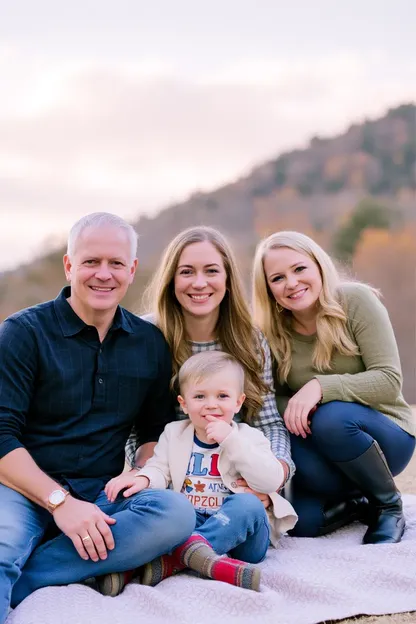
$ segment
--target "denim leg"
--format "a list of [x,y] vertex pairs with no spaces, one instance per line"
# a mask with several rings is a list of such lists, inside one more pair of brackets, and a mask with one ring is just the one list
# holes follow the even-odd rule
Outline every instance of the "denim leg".
[[291,444],[291,452],[293,460],[296,466],[296,471],[291,483],[292,490],[303,489],[318,496],[324,496],[335,499],[342,497],[352,489],[351,483],[337,467],[325,457],[318,446],[316,445],[314,436],[309,435],[305,438],[291,434],[290,436]]
[[14,588],[12,596],[12,606],[16,606],[27,596],[38,588],[50,585],[64,585],[81,581],[90,577],[137,568],[159,556],[170,551],[187,539],[195,528],[195,512],[193,507],[184,495],[168,490],[155,490],[147,489],[127,499],[120,495],[114,503],[108,502],[104,493],[99,496],[96,503],[104,512],[114,517],[117,521],[111,528],[115,542],[115,548],[108,552],[107,559],[94,562],[90,560],[83,560],[78,554],[69,538],[62,534],[37,548],[28,561],[18,582]]
[[320,528],[325,525],[325,508],[358,495],[358,490],[333,463],[326,459],[316,447],[312,435],[305,438],[291,434],[290,438],[292,457],[296,467],[296,472],[291,482],[290,495],[290,500],[298,516],[298,520],[294,528],[290,531],[290,535],[298,537],[316,537],[319,533]]
[[37,505],[28,500],[25,496],[4,485],[0,484],[0,619],[0,624],[5,621],[11,600],[12,588],[21,574],[21,570],[32,551],[42,539],[46,528],[51,519],[50,514]]
[[290,530],[290,535],[302,537],[313,537],[318,535],[320,529],[325,523],[325,507],[338,503],[359,494],[356,488],[335,465],[325,458],[315,445],[313,437],[309,436],[305,439],[299,436],[291,435],[291,453],[296,466],[296,472],[292,480],[289,499],[299,517],[294,529]]
[[218,511],[207,519],[199,526],[195,532],[203,536],[219,555],[228,553],[233,557],[251,563],[258,563],[264,559],[269,545],[269,525],[267,515],[262,503],[255,495],[246,493],[232,495],[227,497]]
[[301,537],[313,537],[318,535],[320,529],[325,523],[325,507],[347,499],[359,493],[355,487],[332,462],[325,458],[316,445],[314,438],[310,435],[305,439],[299,436],[291,435],[291,453],[296,466],[296,472],[291,482],[290,495],[290,501],[298,515],[298,521],[294,528],[290,531],[290,535]]
[[292,496],[290,501],[298,515],[298,520],[294,528],[289,531],[290,535],[296,537],[315,537],[319,535],[320,528],[325,524],[325,507],[328,503],[328,499],[315,493],[311,493],[298,486],[292,490]]
[[393,475],[399,474],[409,462],[415,448],[415,438],[404,431],[384,415],[368,407],[358,404],[339,401],[333,401],[319,407],[313,415],[311,428],[312,434],[305,439],[298,436],[291,435],[292,454],[297,470],[292,482],[291,502],[299,517],[298,523],[290,533],[299,536],[315,536],[325,521],[324,509],[337,502],[359,495],[355,485],[350,482],[333,463],[337,461],[348,461],[359,456],[369,448],[374,439],[380,444]]
[[390,469],[394,476],[402,472],[409,462],[415,449],[415,438],[403,430],[396,424],[383,414],[369,407],[355,403],[333,401],[319,407],[312,417],[311,432],[315,446],[323,457],[332,462],[345,462],[356,458],[369,449],[374,439],[378,442],[385,456]]

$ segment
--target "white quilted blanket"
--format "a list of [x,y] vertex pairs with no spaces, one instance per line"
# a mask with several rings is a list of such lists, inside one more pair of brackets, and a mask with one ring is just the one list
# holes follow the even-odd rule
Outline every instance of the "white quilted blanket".
[[416,496],[406,495],[404,499],[407,522],[407,530],[401,543],[396,545],[364,546],[360,543],[365,528],[357,523],[327,537],[312,539],[283,538],[279,550],[270,549],[266,560],[262,565],[262,585],[260,593],[240,589],[218,582],[205,580],[182,574],[165,581],[155,588],[144,587],[132,582],[118,598],[104,597],[84,586],[50,587],[39,590],[29,597],[8,616],[7,624],[128,624],[132,623],[161,624],[214,624],[218,622],[245,624],[314,624],[324,620],[339,619],[358,614],[384,614],[416,610]]

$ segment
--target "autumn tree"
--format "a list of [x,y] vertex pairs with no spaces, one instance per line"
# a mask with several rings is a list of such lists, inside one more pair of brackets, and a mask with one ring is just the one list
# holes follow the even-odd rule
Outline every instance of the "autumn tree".
[[397,220],[397,212],[373,199],[374,198],[367,198],[359,202],[347,221],[335,233],[333,240],[333,248],[334,254],[339,260],[350,263],[363,232],[368,228],[387,229]]

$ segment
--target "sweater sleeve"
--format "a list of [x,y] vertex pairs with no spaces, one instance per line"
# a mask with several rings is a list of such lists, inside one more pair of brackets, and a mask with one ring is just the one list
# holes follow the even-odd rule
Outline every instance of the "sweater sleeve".
[[272,451],[276,458],[285,462],[289,469],[288,479],[295,473],[295,467],[291,455],[289,432],[286,427],[281,413],[277,408],[273,377],[271,352],[267,341],[263,334],[259,332],[260,341],[263,352],[263,380],[269,389],[263,397],[263,405],[256,417],[252,421],[251,425],[260,430],[269,441],[271,446]]
[[275,492],[282,486],[284,479],[284,472],[281,464],[273,454],[271,450],[270,443],[260,431],[253,430],[247,431],[248,425],[241,424],[237,427],[233,427],[232,431],[223,441],[220,445],[223,450],[250,487],[255,491],[267,493]]
[[357,402],[366,405],[385,403],[394,403],[401,391],[402,377],[399,355],[396,341],[387,310],[372,290],[366,286],[357,284],[346,287],[346,294],[348,321],[366,371],[353,374],[321,374],[315,376],[321,385],[323,394],[322,403],[336,400],[351,402]]

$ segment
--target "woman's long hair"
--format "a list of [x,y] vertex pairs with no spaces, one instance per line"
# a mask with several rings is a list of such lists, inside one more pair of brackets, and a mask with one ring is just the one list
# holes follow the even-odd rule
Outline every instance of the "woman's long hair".
[[264,260],[269,250],[281,248],[291,249],[309,257],[318,267],[322,281],[322,287],[317,304],[316,328],[317,338],[313,356],[313,366],[320,373],[328,372],[331,368],[331,361],[334,351],[349,356],[359,355],[358,349],[347,331],[347,316],[342,304],[340,288],[342,281],[334,264],[330,257],[315,241],[303,234],[291,231],[282,231],[273,234],[259,243],[256,251],[253,268],[253,309],[254,321],[266,336],[277,363],[278,379],[281,384],[286,382],[291,368],[292,360],[291,336],[293,313],[285,308],[278,312],[275,300],[267,282],[264,269]]
[[182,309],[176,298],[174,290],[174,277],[183,249],[192,244],[207,241],[211,243],[222,257],[226,274],[226,293],[221,303],[216,330],[216,338],[219,342],[222,350],[230,354],[243,365],[245,373],[245,419],[248,423],[259,412],[263,403],[262,396],[268,389],[261,376],[263,371],[263,354],[258,333],[254,328],[247,304],[242,281],[234,255],[226,238],[218,231],[210,227],[201,226],[190,228],[179,233],[166,248],[159,265],[145,293],[146,309],[155,316],[155,322],[164,335],[171,350],[173,371],[172,386],[177,390],[177,377],[180,366],[192,355],[190,338],[187,334]]

